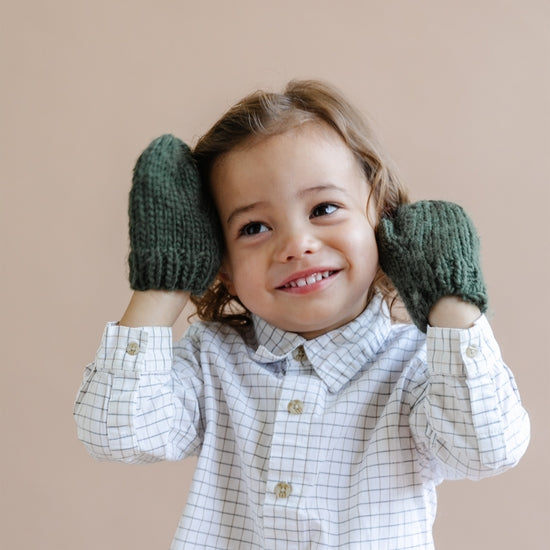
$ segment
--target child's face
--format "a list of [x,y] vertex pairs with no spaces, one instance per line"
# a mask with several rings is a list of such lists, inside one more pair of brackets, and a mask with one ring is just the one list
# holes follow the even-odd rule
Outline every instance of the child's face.
[[375,213],[367,212],[367,200],[370,189],[359,163],[338,134],[327,126],[315,123],[305,123],[300,127],[228,153],[215,166],[212,176],[213,193],[222,223],[227,250],[221,273],[231,293],[237,296],[248,309],[273,325],[312,338],[349,322],[362,312],[366,305],[368,291],[378,267],[378,254],[373,226]]

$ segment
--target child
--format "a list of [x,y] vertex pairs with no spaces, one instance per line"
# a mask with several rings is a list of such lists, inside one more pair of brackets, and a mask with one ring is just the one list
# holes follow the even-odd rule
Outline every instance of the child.
[[[136,165],[130,197],[130,282],[135,292],[120,322],[108,324],[94,362],[88,366],[74,409],[80,437],[94,458],[136,463],[199,457],[188,501],[171,548],[314,549],[433,549],[432,530],[436,506],[436,486],[444,479],[480,479],[516,465],[528,445],[529,424],[511,373],[504,364],[485,315],[487,299],[479,262],[477,236],[469,218],[459,206],[435,200],[411,204],[366,124],[336,91],[315,81],[291,82],[283,94],[254,93],[233,107],[198,143],[193,153],[172,135],[159,137],[144,151]],[[173,347],[170,329],[191,296],[201,319]],[[398,303],[404,304],[413,323],[395,319]]]

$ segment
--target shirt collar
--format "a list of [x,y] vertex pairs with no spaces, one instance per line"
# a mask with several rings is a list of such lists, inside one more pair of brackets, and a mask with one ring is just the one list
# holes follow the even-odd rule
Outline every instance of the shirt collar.
[[307,340],[296,333],[288,332],[272,326],[258,316],[253,315],[253,320],[257,344],[253,359],[259,362],[273,362],[283,360],[297,348],[302,345],[307,356],[317,374],[326,384],[332,393],[336,393],[363,368],[374,360],[391,331],[391,321],[388,308],[380,295],[375,295],[367,307],[357,318],[345,325],[311,340]]

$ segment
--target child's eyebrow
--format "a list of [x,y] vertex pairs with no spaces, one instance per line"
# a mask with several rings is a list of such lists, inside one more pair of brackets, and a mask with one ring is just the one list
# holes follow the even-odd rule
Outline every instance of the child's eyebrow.
[[[329,190],[337,191],[344,194],[348,194],[346,189],[333,184],[328,183],[317,185],[301,190],[297,193],[297,197],[300,198],[306,195]],[[255,208],[264,206],[269,203],[266,201],[259,201],[235,208],[226,219],[226,224],[230,225],[235,218],[239,216],[255,209]]]
[[311,187],[301,190],[298,194],[299,197],[312,193],[316,193],[328,190],[336,191],[347,194],[347,190],[343,188],[331,183],[322,184]]
[[228,217],[226,222],[229,226],[233,219],[238,216],[250,211],[260,206],[267,205],[266,201],[258,201],[253,203],[234,209]]

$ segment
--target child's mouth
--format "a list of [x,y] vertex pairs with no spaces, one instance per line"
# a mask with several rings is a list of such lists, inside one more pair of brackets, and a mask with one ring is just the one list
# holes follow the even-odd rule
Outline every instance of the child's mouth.
[[328,270],[321,272],[317,272],[310,274],[305,277],[298,278],[287,283],[278,288],[284,289],[295,288],[300,288],[315,284],[323,280],[328,278],[337,272],[333,270]]

